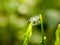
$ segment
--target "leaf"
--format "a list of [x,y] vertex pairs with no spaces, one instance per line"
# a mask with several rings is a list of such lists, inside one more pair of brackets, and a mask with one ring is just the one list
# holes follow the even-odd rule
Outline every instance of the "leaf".
[[31,37],[32,33],[32,22],[31,22],[28,27],[26,33],[24,35],[24,41],[23,45],[27,45],[28,39]]

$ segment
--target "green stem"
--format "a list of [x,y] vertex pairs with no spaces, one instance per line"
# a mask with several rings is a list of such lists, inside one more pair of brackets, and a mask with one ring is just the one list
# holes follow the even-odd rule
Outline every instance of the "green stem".
[[42,37],[42,44],[44,45],[44,34],[43,23],[41,23],[41,27]]
[[40,17],[41,26],[42,38],[42,45],[44,45],[44,33],[43,22],[41,14]]

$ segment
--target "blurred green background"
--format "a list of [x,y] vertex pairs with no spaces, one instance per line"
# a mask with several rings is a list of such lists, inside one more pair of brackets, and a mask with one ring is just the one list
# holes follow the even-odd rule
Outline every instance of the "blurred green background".
[[[53,11],[57,10],[55,11],[59,13],[60,13],[60,0],[0,0],[0,45],[22,45],[24,40],[24,34],[28,26],[29,22],[28,22],[31,16],[38,15],[42,12],[40,11],[46,10],[44,11],[48,10],[49,13],[49,10],[52,11],[52,14],[55,13]],[[34,27],[36,28],[33,28],[33,33],[31,38],[30,38],[28,43],[30,44],[28,45],[39,45],[41,41],[41,36],[38,28]],[[60,45],[60,28],[58,25],[58,28],[56,32],[56,43],[55,41],[56,45]]]

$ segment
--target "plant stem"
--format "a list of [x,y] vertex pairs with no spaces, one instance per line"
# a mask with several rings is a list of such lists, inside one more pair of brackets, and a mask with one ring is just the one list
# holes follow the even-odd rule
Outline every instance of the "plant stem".
[[30,24],[28,26],[26,31],[24,35],[24,41],[23,45],[28,45],[27,42],[28,44],[28,40],[32,35],[32,22],[30,22]]
[[42,38],[42,45],[44,45],[44,33],[43,22],[41,14],[40,17],[41,26]]

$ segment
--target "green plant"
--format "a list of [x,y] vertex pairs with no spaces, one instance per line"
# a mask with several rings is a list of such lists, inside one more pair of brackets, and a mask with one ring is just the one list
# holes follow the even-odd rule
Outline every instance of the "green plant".
[[[27,29],[27,30],[24,35],[24,41],[23,45],[28,45],[27,42],[28,44],[28,39],[31,37],[32,33],[32,23],[31,21]],[[42,16],[40,14],[40,18],[41,26],[42,38],[42,45],[44,45],[44,34],[43,23]]]
[[28,39],[31,37],[32,33],[32,23],[31,21],[27,29],[27,30],[24,35],[24,41],[23,45],[28,45],[27,42],[28,44]]
[[42,38],[42,45],[44,45],[44,33],[43,22],[42,16],[40,14],[40,18],[41,26]]

